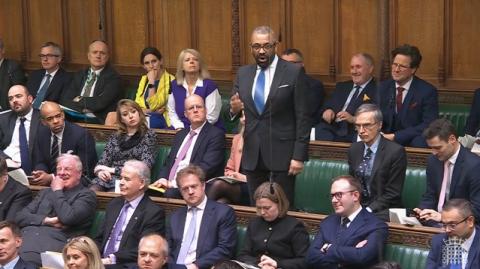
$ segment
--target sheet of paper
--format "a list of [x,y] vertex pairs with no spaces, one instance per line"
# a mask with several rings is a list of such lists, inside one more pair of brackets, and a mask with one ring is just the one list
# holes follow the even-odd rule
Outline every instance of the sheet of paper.
[[64,263],[62,255],[62,253],[49,251],[48,251],[41,253],[42,268],[57,269],[63,269],[64,267]]

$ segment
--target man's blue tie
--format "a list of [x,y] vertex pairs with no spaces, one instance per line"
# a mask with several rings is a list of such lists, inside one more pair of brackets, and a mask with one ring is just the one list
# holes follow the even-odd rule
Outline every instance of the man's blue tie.
[[190,208],[192,215],[184,240],[182,242],[180,250],[177,259],[177,264],[185,264],[185,260],[192,246],[192,242],[194,241],[196,228],[196,224],[197,210],[198,210],[195,206]]
[[31,171],[31,167],[29,155],[29,149],[25,125],[26,118],[22,117],[21,119],[20,117],[19,136],[20,155],[21,159],[21,166],[24,171],[27,175],[30,175]]
[[41,104],[45,98],[46,94],[47,91],[50,83],[50,79],[51,75],[50,74],[46,74],[46,81],[38,92],[36,97],[33,103],[33,107],[36,109],[39,109],[41,105]]
[[265,91],[264,93],[265,85],[265,70],[263,69],[262,68],[257,78],[256,85],[255,84],[254,100],[255,106],[259,114],[262,114],[265,104]]
[[125,224],[126,219],[127,215],[127,211],[130,206],[130,202],[126,202],[122,208],[112,231],[110,235],[110,238],[105,248],[104,253],[104,257],[106,257],[116,252],[115,247],[117,241],[121,240],[122,236],[123,236],[122,231],[122,229]]

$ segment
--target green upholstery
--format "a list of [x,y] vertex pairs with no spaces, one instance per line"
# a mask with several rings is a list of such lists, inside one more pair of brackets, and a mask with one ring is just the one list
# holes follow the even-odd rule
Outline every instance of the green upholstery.
[[468,117],[470,109],[470,105],[462,104],[439,104],[439,111],[440,117],[443,117],[448,119],[453,123],[456,128],[457,133],[459,136],[463,136],[465,132],[465,127],[466,121]]
[[239,224],[237,226],[237,237],[236,254],[237,255],[239,254],[244,244],[244,243],[246,236],[247,230],[247,226]]
[[125,88],[124,97],[126,99],[135,100],[136,96],[136,93],[138,85],[130,85],[129,87]]
[[426,169],[421,167],[407,167],[406,176],[402,194],[402,202],[405,208],[414,208],[418,206],[420,202],[422,196],[426,190]]
[[400,264],[402,269],[410,269],[425,268],[427,258],[429,250],[427,249],[395,244],[387,244],[384,255],[384,259],[387,261],[394,261]]
[[303,172],[296,177],[295,188],[295,196],[294,207],[299,210],[315,213],[328,214],[332,213],[330,194],[330,189],[331,179],[340,175],[348,174],[348,163],[344,161],[328,160],[312,159],[305,163]]
[[158,179],[158,174],[159,176],[160,171],[163,166],[166,159],[167,158],[171,148],[170,146],[164,146],[162,145],[158,147],[155,162],[151,170],[151,179],[154,180]]
[[239,123],[239,119],[237,117],[236,119],[232,121],[230,117],[230,97],[228,96],[222,96],[222,106],[221,110],[220,117],[223,121],[226,131],[226,133],[233,133],[233,132],[237,127]]
[[103,223],[105,216],[105,211],[101,210],[97,210],[91,227],[90,226],[90,230],[88,232],[88,236],[92,238],[95,238],[100,228],[100,227]]
[[102,141],[96,141],[96,151],[98,159],[100,159],[104,151],[106,144],[106,142]]

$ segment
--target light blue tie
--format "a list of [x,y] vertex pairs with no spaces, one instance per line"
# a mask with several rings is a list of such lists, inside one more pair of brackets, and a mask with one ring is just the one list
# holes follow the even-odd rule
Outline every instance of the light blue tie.
[[50,83],[50,79],[51,75],[50,74],[46,74],[46,78],[45,82],[38,92],[35,99],[33,103],[33,107],[36,109],[39,109],[41,104],[45,98],[46,94],[47,91]]
[[265,94],[264,90],[265,86],[265,70],[263,69],[262,68],[257,78],[256,85],[255,84],[254,100],[255,106],[259,114],[262,114],[265,104]]
[[182,243],[177,260],[177,264],[185,264],[185,260],[190,249],[193,241],[194,241],[196,228],[196,220],[197,210],[199,210],[195,207],[191,207],[190,209],[192,214],[191,220],[189,224],[188,229],[185,235],[185,237]]

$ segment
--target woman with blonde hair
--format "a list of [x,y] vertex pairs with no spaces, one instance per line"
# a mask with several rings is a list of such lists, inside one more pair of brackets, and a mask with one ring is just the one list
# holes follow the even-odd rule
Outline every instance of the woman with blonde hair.
[[64,268],[73,269],[103,269],[105,268],[101,260],[100,253],[96,245],[93,240],[85,236],[82,236],[71,239],[64,247],[62,253],[63,258],[64,262]]
[[176,79],[172,81],[171,90],[168,101],[168,111],[171,124],[174,129],[178,129],[189,128],[190,124],[189,120],[185,117],[185,107],[184,102],[187,97],[193,94],[201,96],[204,100],[207,113],[207,122],[224,130],[223,124],[219,119],[222,103],[217,84],[211,80],[205,63],[199,52],[193,49],[184,49],[179,55],[177,63],[177,68]]

